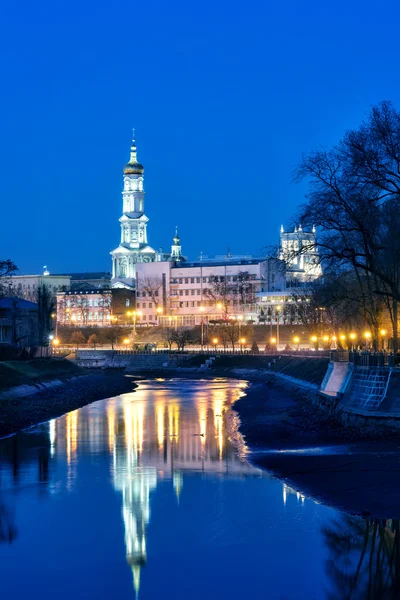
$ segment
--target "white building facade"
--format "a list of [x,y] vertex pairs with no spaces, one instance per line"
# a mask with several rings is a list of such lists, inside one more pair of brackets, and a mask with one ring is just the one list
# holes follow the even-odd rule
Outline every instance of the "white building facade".
[[124,168],[124,179],[122,195],[122,215],[119,220],[120,224],[120,245],[111,252],[112,260],[112,277],[111,284],[113,288],[124,287],[133,289],[135,285],[137,263],[150,263],[166,258],[154,250],[148,243],[147,232],[147,224],[149,220],[144,211],[144,167],[137,161],[137,150],[135,141],[133,138],[129,161]]
[[[258,295],[271,288],[284,290],[285,286],[284,264],[279,259],[253,258],[245,259],[225,256],[215,259],[196,262],[176,261],[163,261],[158,263],[137,265],[136,307],[138,312],[138,323],[147,324],[161,324],[165,326],[190,326],[199,325],[203,319],[218,320],[240,315],[247,320],[259,320]],[[239,289],[244,284],[246,290],[244,294]]]
[[46,267],[43,275],[16,275],[9,278],[7,283],[9,288],[10,289],[6,290],[7,295],[14,295],[32,302],[37,302],[38,298],[37,295],[38,291],[42,286],[46,286],[51,293],[55,294],[59,291],[64,290],[66,291],[70,289],[71,276],[65,275],[50,275]]

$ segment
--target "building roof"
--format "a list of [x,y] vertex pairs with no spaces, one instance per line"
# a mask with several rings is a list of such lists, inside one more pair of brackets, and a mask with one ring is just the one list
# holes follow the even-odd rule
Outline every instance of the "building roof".
[[111,279],[111,273],[107,272],[80,272],[76,273],[69,273],[57,276],[71,277],[71,279],[76,281],[81,280],[88,280],[107,279]]
[[0,309],[8,309],[10,310],[14,308],[25,310],[38,310],[38,304],[16,297],[6,297],[0,299]]
[[186,262],[180,265],[175,268],[182,268],[205,267],[232,266],[236,266],[257,265],[269,259],[265,258],[244,259],[234,260],[230,259],[222,260],[204,260],[196,262]]

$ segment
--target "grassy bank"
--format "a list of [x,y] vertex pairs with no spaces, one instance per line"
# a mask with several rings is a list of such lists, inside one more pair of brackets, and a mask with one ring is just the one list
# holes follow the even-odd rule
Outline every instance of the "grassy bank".
[[[92,402],[132,391],[136,386],[132,377],[127,377],[123,374],[111,372],[82,370],[72,364],[69,368],[67,365],[45,366],[38,367],[35,365],[30,367],[29,376],[25,370],[20,377],[13,371],[15,386],[22,385],[22,381],[31,385],[41,382],[53,379],[62,379],[62,384],[55,387],[40,389],[33,395],[14,397],[8,397],[5,393],[0,400],[0,437],[6,436],[77,409]],[[4,369],[1,373],[9,373]]]
[[[291,356],[281,356],[281,357],[261,355],[239,355],[217,355],[211,367],[210,372],[225,372],[229,377],[229,371],[236,369],[269,370],[303,380],[309,383],[320,385],[326,373],[330,359],[321,357],[315,358]],[[199,355],[191,357],[185,364],[184,367],[200,367],[208,357],[207,355]]]
[[22,385],[36,385],[39,383],[49,381],[53,379],[59,379],[63,380],[81,374],[82,370],[77,366],[69,361],[64,359],[37,359],[28,361],[10,361],[0,362],[0,391],[5,391],[8,389]]

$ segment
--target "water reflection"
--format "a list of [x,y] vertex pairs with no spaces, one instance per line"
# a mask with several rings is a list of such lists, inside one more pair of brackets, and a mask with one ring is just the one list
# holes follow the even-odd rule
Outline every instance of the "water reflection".
[[399,530],[400,522],[396,520],[361,519],[347,515],[342,515],[340,519],[334,521],[322,529],[330,554],[327,564],[327,570],[332,586],[327,596],[329,600],[384,600],[391,600],[398,599],[400,595],[400,557]]
[[[172,483],[171,489],[178,503],[183,491],[183,473],[188,472],[199,472],[206,476],[211,474],[220,477],[268,477],[264,472],[249,465],[244,459],[246,449],[238,429],[238,418],[230,407],[244,392],[246,383],[214,380],[205,386],[202,382],[186,382],[184,389],[178,380],[165,386],[163,379],[157,382],[143,383],[135,392],[113,399],[84,407],[29,431],[3,441],[0,446],[2,488],[19,487],[19,480],[24,487],[34,482],[36,469],[40,492],[55,491],[51,478],[51,466],[64,459],[66,478],[56,486],[64,485],[71,492],[77,484],[77,473],[81,456],[110,456],[112,484],[122,496],[122,516],[125,533],[126,560],[132,570],[133,583],[137,595],[139,590],[141,569],[147,562],[146,530],[150,520],[150,500],[160,481]],[[8,524],[8,536],[11,540],[15,528]],[[0,507],[0,516],[6,524],[6,512],[2,513]]]
[[[174,526],[179,527],[179,519],[201,520],[204,501],[194,495],[193,478],[225,484],[245,480],[250,491],[245,490],[237,511],[228,505],[240,492],[237,487],[225,488],[225,503],[213,506],[224,550],[221,555],[227,555],[238,539],[240,552],[245,535],[251,535],[261,555],[261,586],[265,584],[265,564],[271,563],[282,539],[282,554],[284,563],[289,552],[286,535],[293,535],[290,547],[298,548],[299,524],[308,511],[303,543],[305,549],[311,526],[315,528],[323,543],[318,553],[327,570],[323,586],[304,595],[292,596],[297,591],[271,593],[270,598],[325,598],[330,600],[372,598],[398,598],[400,591],[399,521],[361,519],[338,514],[332,521],[330,509],[319,507],[285,484],[274,481],[264,472],[251,466],[246,460],[247,449],[238,427],[238,416],[230,407],[245,391],[245,382],[221,380],[202,382],[159,382],[143,382],[134,393],[94,404],[0,442],[0,542],[16,542],[31,535],[28,521],[14,510],[20,496],[39,497],[40,504],[55,496],[81,496],[84,479],[90,488],[101,482],[100,494],[107,488],[117,502],[116,515],[121,511],[120,529],[114,525],[115,549],[121,547],[123,569],[129,577],[130,597],[138,597],[140,586],[147,588],[157,551],[155,540],[164,539],[159,513],[162,505],[164,520],[175,519]],[[296,550],[295,555],[284,570],[291,573],[306,552]],[[252,561],[245,573],[249,580],[254,577]],[[251,526],[244,520],[240,529],[241,519],[252,519],[253,510],[258,512]],[[206,580],[209,566],[203,564],[203,575]],[[182,546],[180,557],[192,550]],[[260,533],[269,521],[268,531]],[[144,565],[151,573],[143,575]],[[82,520],[88,518],[82,508]],[[236,582],[230,594],[236,594]],[[226,524],[224,512],[230,515]],[[269,543],[273,550],[264,550]],[[277,567],[270,567],[270,575]]]

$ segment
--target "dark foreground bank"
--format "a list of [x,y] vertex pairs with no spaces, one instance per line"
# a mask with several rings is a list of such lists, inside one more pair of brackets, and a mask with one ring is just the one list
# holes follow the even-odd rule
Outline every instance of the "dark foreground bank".
[[398,434],[382,432],[379,436],[372,432],[364,432],[357,428],[344,427],[305,399],[299,399],[271,385],[253,383],[245,396],[235,403],[234,408],[239,414],[241,423],[240,430],[250,451],[249,459],[251,463],[272,473],[303,494],[323,503],[353,514],[386,518],[400,518],[400,438]]
[[0,398],[0,437],[6,436],[44,421],[51,419],[95,401],[132,391],[136,386],[134,379],[121,373],[115,373],[103,371],[90,372],[79,370],[74,370],[73,375],[64,379],[61,384],[29,396],[14,398]]

